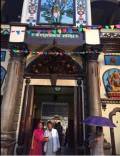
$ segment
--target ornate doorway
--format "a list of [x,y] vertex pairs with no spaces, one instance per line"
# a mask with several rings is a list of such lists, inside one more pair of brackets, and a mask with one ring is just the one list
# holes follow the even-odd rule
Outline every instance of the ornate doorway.
[[[34,60],[29,64],[25,70],[26,83],[25,88],[23,104],[21,120],[19,132],[19,138],[18,143],[21,148],[18,148],[18,154],[27,154],[29,148],[27,143],[29,142],[28,137],[30,137],[31,133],[30,129],[32,122],[33,117],[31,113],[31,110],[33,110],[33,95],[31,95],[35,90],[35,85],[47,87],[48,86],[54,87],[56,86],[60,87],[62,86],[66,87],[71,86],[73,89],[73,117],[71,123],[73,122],[73,127],[74,143],[73,141],[74,154],[82,154],[83,150],[82,152],[81,147],[83,143],[83,132],[84,134],[83,128],[80,122],[83,118],[84,111],[83,104],[83,97],[82,95],[83,91],[82,87],[83,83],[83,69],[82,69],[80,64],[76,61],[72,59],[72,57],[65,54],[58,49],[51,49],[48,54],[45,54],[41,55]],[[42,80],[41,85],[39,83],[34,85],[33,80],[37,79]],[[47,86],[44,86],[44,81],[47,81],[45,80],[50,80],[50,84],[47,84]],[[60,81],[64,83],[62,85],[62,83],[58,85],[58,81],[62,80]],[[73,81],[77,82],[73,85],[71,82]],[[22,138],[22,142],[21,140],[20,138]]]

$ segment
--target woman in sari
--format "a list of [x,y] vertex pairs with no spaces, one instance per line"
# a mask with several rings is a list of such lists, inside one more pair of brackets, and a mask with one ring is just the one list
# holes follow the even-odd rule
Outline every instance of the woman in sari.
[[31,147],[30,151],[30,155],[42,155],[43,147],[43,142],[48,140],[45,138],[44,137],[43,122],[40,121],[38,124],[37,128],[34,130],[33,135]]

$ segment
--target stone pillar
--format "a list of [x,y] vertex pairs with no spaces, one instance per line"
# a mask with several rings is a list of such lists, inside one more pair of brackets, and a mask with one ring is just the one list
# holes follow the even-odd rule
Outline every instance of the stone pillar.
[[86,54],[87,56],[87,81],[88,85],[87,87],[88,93],[88,97],[89,111],[89,115],[92,116],[96,115],[97,116],[101,116],[101,109],[100,98],[99,83],[98,65],[97,58],[98,60],[98,53],[92,53],[90,54]]
[[17,101],[19,85],[20,85],[21,72],[25,72],[20,70],[24,69],[23,68],[25,61],[24,52],[23,54],[19,53],[11,53],[11,57],[9,61],[7,73],[6,83],[5,90],[1,107],[1,154],[4,155],[13,154],[14,146],[16,142],[16,132],[14,128],[14,119],[16,111],[18,105]]
[[26,155],[27,153],[27,148],[26,148],[28,144],[27,142],[26,144],[26,140],[29,140],[25,138],[28,136],[27,132],[28,132],[27,130],[28,126],[28,122],[27,118],[29,117],[29,110],[30,110],[29,106],[31,102],[27,100],[31,99],[31,97],[29,97],[30,87],[30,78],[26,78],[26,84],[24,94],[24,98],[22,110],[20,125],[19,134],[18,142],[17,153],[19,155],[24,155],[22,154]]

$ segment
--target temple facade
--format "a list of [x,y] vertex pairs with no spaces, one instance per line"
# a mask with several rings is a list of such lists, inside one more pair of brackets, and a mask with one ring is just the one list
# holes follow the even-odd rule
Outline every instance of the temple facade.
[[[1,152],[3,155],[14,154],[19,154],[23,155],[28,154],[31,144],[33,130],[36,124],[39,119],[43,120],[45,123],[49,120],[56,122],[60,121],[65,132],[68,127],[69,131],[68,147],[64,150],[69,154],[89,154],[88,146],[86,142],[89,135],[90,131],[94,132],[94,128],[92,129],[88,126],[83,125],[82,122],[87,116],[101,116],[106,117],[112,120],[116,126],[116,128],[103,127],[104,132],[105,142],[108,146],[104,149],[106,154],[120,154],[119,143],[120,145],[120,23],[117,12],[119,12],[119,0],[106,0],[104,4],[114,9],[114,14],[110,16],[110,22],[107,15],[107,22],[110,24],[99,23],[97,22],[98,14],[102,17],[98,10],[100,10],[103,5],[103,1],[91,0],[40,0],[24,0],[22,7],[22,11],[20,15],[20,21],[15,22],[10,20],[9,16],[4,16],[2,25],[1,26],[1,38],[2,42],[1,53],[1,95],[2,99],[1,110]],[[5,4],[8,2],[2,1],[2,9],[5,10]],[[4,22],[7,18],[8,23]],[[99,9],[95,9],[98,5]]]

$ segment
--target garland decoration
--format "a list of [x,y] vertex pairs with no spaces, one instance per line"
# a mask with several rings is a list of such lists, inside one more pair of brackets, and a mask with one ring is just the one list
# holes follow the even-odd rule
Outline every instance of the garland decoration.
[[[54,52],[42,51],[36,51],[30,50],[30,54],[33,55],[61,55],[68,54],[66,55],[78,54],[76,55],[85,54],[89,54],[87,53],[92,54],[97,54],[98,53],[99,54],[103,51],[96,51],[98,50],[94,51],[67,51],[63,53],[64,52],[56,52],[58,51]],[[17,54],[18,53],[23,53],[28,54],[28,51],[26,50],[22,50],[12,49],[12,52]],[[118,52],[114,53],[115,54],[111,53],[107,53],[107,55],[120,55],[120,53]],[[11,50],[8,51],[11,52]]]
[[[104,25],[106,26],[98,25],[93,25],[89,26],[89,25],[84,26],[86,25],[81,25],[77,27],[70,26],[68,27],[61,27],[51,28],[45,29],[47,28],[42,27],[39,29],[31,29],[27,30],[27,34],[31,36],[33,36],[33,37],[38,35],[39,37],[38,33],[41,34],[41,33],[54,34],[54,35],[59,34],[71,34],[83,32],[87,30],[94,29],[100,29],[98,30],[104,29],[112,31],[110,30],[116,30],[118,29],[119,31],[120,27],[120,24],[115,24],[117,25]],[[2,27],[1,30],[1,34],[6,35],[7,33],[7,36],[10,32],[10,26],[8,31],[8,28],[6,28]],[[20,33],[20,31],[17,30],[16,33],[18,36]],[[37,34],[37,35],[35,34],[36,32]]]
[[[72,26],[61,28],[62,27],[56,28],[58,27],[54,28],[50,28],[52,29],[48,28],[48,29],[41,28],[38,30],[39,29],[34,30],[36,29],[33,30],[31,29],[27,31],[27,34],[33,37],[56,37],[71,38],[78,38],[79,36],[78,37],[74,35],[77,34],[93,29],[100,29],[98,30],[104,29],[108,30],[112,32],[114,31],[112,30],[119,30],[120,28],[120,24],[116,24],[118,25],[104,25],[106,26],[99,25],[85,26],[81,25],[78,27],[72,27]],[[74,36],[69,36],[69,34],[73,35]],[[66,36],[62,35],[65,34],[66,34]]]

